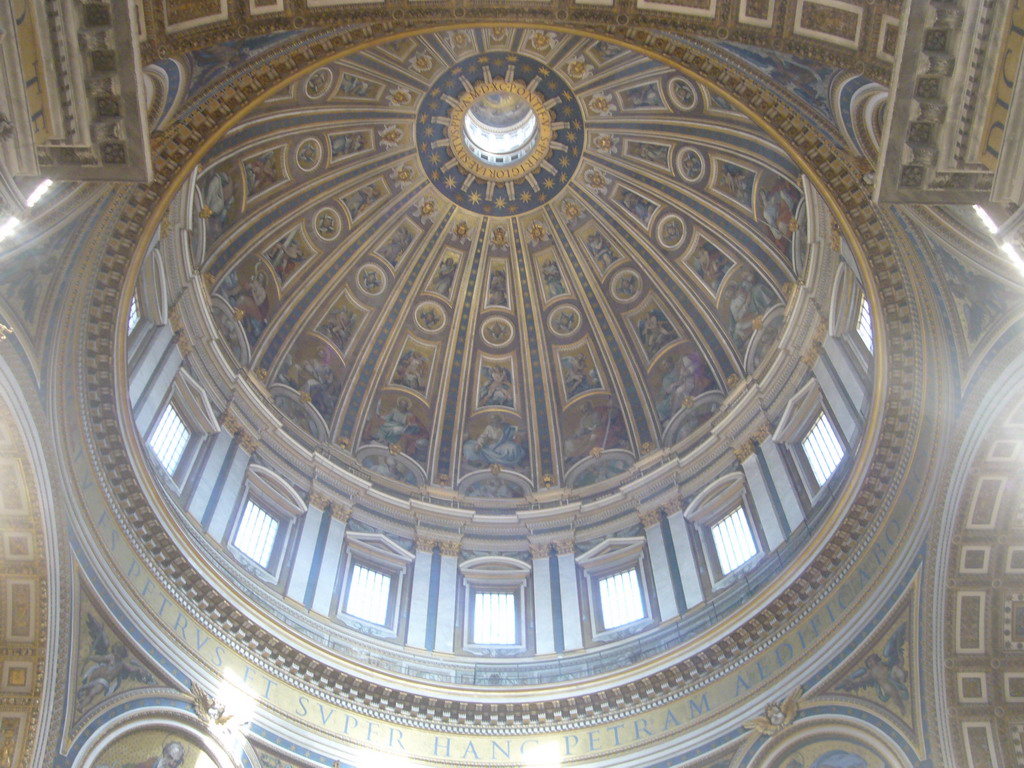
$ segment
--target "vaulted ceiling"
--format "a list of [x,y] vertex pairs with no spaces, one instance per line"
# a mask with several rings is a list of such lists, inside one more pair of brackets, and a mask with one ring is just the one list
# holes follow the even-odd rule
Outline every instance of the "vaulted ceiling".
[[[781,333],[786,292],[797,279],[793,247],[803,193],[796,165],[772,139],[720,95],[639,53],[603,41],[552,32],[484,28],[405,37],[324,66],[248,115],[205,155],[199,183],[207,241],[195,244],[212,290],[212,310],[236,362],[256,373],[293,427],[322,442],[353,449],[363,467],[407,486],[454,485],[469,496],[520,497],[543,486],[584,487],[624,473],[640,455],[692,443],[739,379],[762,374]],[[493,77],[526,88],[552,106],[552,151],[533,171],[512,182],[467,171],[453,157],[447,124],[464,90]],[[828,76],[804,67],[806,89],[823,96],[830,85]],[[768,65],[800,70],[801,64],[776,60]]]

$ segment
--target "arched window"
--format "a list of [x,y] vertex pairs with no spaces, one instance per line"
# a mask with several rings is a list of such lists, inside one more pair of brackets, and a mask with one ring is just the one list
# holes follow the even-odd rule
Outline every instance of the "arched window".
[[609,632],[618,632],[630,627],[638,629],[651,623],[654,619],[645,566],[643,537],[618,537],[605,540],[578,557],[576,562],[586,573],[586,590],[588,595],[593,638],[600,639]]
[[801,480],[807,498],[813,502],[815,498],[835,474],[847,453],[847,448],[815,380],[811,380],[788,403],[773,437],[777,442],[788,446],[790,456]]
[[145,441],[157,462],[175,486],[180,490],[190,472],[205,437],[220,430],[207,395],[186,370],[179,370],[153,425],[145,436]]
[[269,469],[252,464],[247,471],[244,494],[228,534],[228,547],[243,564],[255,566],[259,569],[254,571],[259,577],[275,582],[280,579],[285,552],[292,537],[293,523],[305,511],[305,504],[293,488],[281,477]]
[[829,318],[829,333],[845,344],[845,352],[854,361],[863,374],[870,368],[874,350],[874,336],[871,311],[865,293],[854,272],[845,264],[840,264],[834,280]]
[[527,564],[510,557],[497,556],[473,558],[459,565],[465,586],[463,646],[468,650],[494,648],[526,650],[526,584],[532,568]]
[[346,552],[342,568],[342,583],[338,603],[338,615],[341,620],[357,628],[387,637],[395,637],[400,629],[402,615],[401,606],[410,565],[414,560],[413,554],[383,534],[347,531],[346,536]]
[[128,333],[130,336],[138,325],[140,318],[138,299],[137,294],[133,294],[130,302],[128,320]]
[[744,476],[740,473],[730,473],[718,479],[695,497],[684,513],[685,518],[696,526],[708,568],[708,574],[713,588],[724,584],[732,574],[744,570],[758,561],[767,548],[758,522],[746,497],[746,486]]

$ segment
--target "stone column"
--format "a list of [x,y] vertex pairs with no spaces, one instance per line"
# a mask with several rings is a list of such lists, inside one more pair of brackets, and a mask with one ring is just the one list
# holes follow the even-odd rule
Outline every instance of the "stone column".
[[[152,427],[165,398],[181,365],[183,357],[176,344],[170,344],[165,348],[164,352],[156,363],[156,367],[141,391],[133,407],[134,416],[140,432],[144,438]],[[171,339],[175,338],[172,333]]]
[[427,618],[430,605],[430,585],[433,554],[436,541],[424,538],[417,538],[415,545],[416,549],[412,577],[406,645],[418,648],[426,648]]
[[207,449],[200,465],[195,468],[195,483],[188,501],[188,511],[197,521],[202,522],[211,499],[218,490],[221,470],[230,457],[231,448],[234,444],[234,437],[228,432],[221,430],[214,435],[210,435],[208,439],[211,443]]
[[763,441],[759,446],[760,454],[764,461],[764,476],[774,489],[783,513],[791,531],[795,530],[803,521],[804,517],[803,503],[787,467],[782,447],[770,438]]
[[133,407],[137,406],[140,397],[154,375],[160,368],[159,364],[162,358],[171,347],[174,339],[174,333],[168,325],[161,325],[139,331],[143,335],[138,352],[132,356],[129,366],[129,397]]
[[639,510],[639,516],[645,530],[651,567],[661,620],[665,621],[676,617],[679,613],[665,539],[661,526],[661,508]]
[[437,617],[434,650],[451,653],[454,649],[455,622],[458,594],[458,564],[461,542],[457,541],[441,541],[440,546],[440,576],[438,586],[436,615]]
[[345,530],[352,511],[348,508],[332,504],[332,512],[319,566],[310,573],[313,589],[311,610],[326,616],[330,611],[332,601],[338,581],[340,564],[343,555]]
[[252,454],[258,446],[258,440],[239,425],[229,413],[222,418],[222,423],[225,429],[234,434],[236,449],[228,452],[228,459],[218,479],[219,487],[208,504],[203,523],[210,536],[217,541],[224,541],[232,517],[237,507],[238,497],[244,483],[247,468]]
[[776,494],[770,478],[766,477],[764,460],[758,451],[756,442],[752,439],[733,451],[741,465],[750,493],[750,500],[754,506],[753,511],[759,520],[766,539],[768,549],[773,550],[783,542],[788,535],[790,529],[782,511],[778,506]]
[[329,502],[323,494],[314,491],[310,496],[306,512],[299,523],[298,539],[294,552],[293,562],[286,589],[286,596],[308,607],[312,606],[312,601],[327,540],[328,530],[325,523]]
[[864,373],[862,364],[855,360],[848,344],[833,336],[827,336],[823,343],[823,355],[831,361],[840,382],[848,394],[855,408],[862,413],[866,412],[870,394],[870,377]]
[[550,543],[536,544],[530,543],[530,552],[532,559],[532,577],[534,616],[534,630],[536,653],[541,654],[555,653],[555,645],[552,598]]
[[835,370],[824,355],[819,355],[813,366],[813,373],[819,384],[823,395],[829,406],[834,417],[833,421],[844,439],[847,446],[853,446],[859,426],[860,416],[838,378]]
[[685,603],[684,609],[690,609],[703,602],[704,598],[696,560],[692,545],[689,525],[681,511],[668,515],[667,519],[672,537],[675,558],[679,571],[683,595]]
[[575,560],[575,545],[572,538],[555,543],[558,565],[559,587],[561,602],[561,613],[563,650],[575,650],[583,647],[582,624],[577,568]]

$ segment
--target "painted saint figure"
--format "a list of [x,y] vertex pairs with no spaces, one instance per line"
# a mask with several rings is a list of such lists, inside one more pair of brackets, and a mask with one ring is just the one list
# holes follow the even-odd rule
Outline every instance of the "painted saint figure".
[[513,407],[513,395],[512,374],[508,367],[496,364],[481,366],[481,381],[478,396],[478,407],[493,406]]
[[428,433],[411,409],[410,401],[404,397],[399,397],[392,408],[382,415],[378,414],[367,426],[368,439],[390,446],[395,444],[404,453],[419,461],[425,461],[427,452]]
[[567,293],[558,264],[553,259],[549,259],[542,265],[542,276],[548,298],[559,296]]
[[507,422],[498,414],[493,414],[483,430],[474,438],[467,439],[463,445],[463,456],[471,466],[484,467],[494,465],[510,468],[518,468],[524,463],[527,456],[527,448],[521,444],[517,426]]
[[613,251],[609,242],[601,232],[593,232],[587,239],[587,247],[590,254],[597,263],[601,266],[602,270],[607,270],[617,259]]
[[457,267],[455,259],[449,256],[440,264],[437,271],[431,280],[430,290],[434,291],[447,297],[450,294]]

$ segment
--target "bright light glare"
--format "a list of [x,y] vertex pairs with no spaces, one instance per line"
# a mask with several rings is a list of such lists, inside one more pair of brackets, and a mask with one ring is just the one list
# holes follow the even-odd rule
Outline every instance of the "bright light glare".
[[21,223],[19,219],[11,215],[3,224],[0,224],[0,241],[2,241],[9,237],[17,228]]
[[1000,249],[1005,253],[1015,268],[1024,276],[1024,259],[1015,247],[1011,242],[1003,242]]
[[974,204],[973,208],[977,216],[982,222],[990,233],[995,233],[998,231],[998,227],[986,211],[980,205]]
[[216,691],[212,693],[213,699],[224,707],[225,715],[230,716],[228,725],[239,730],[245,730],[250,723],[257,709],[256,697],[245,686],[238,675],[232,669],[225,669],[225,676],[221,681]]
[[544,744],[530,744],[523,749],[523,768],[560,768],[561,764],[561,758],[559,744],[555,742],[549,742]]
[[50,179],[43,179],[26,200],[26,206],[31,208],[44,196],[52,185],[53,181]]

